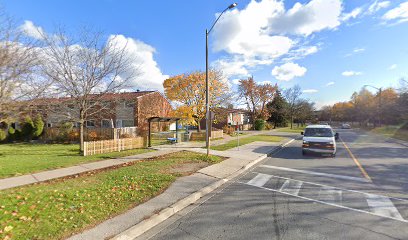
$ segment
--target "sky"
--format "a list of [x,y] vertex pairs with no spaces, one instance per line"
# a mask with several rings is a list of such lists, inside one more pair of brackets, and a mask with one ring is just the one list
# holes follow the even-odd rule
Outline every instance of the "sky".
[[[408,1],[353,0],[237,0],[237,7],[225,12],[209,35],[209,59],[211,67],[221,70],[230,83],[232,92],[237,88],[238,80],[253,76],[256,82],[276,84],[283,89],[299,84],[303,91],[303,97],[315,102],[317,107],[341,101],[347,101],[353,92],[359,90],[367,84],[377,87],[397,87],[400,79],[408,76]],[[137,90],[163,90],[162,82],[171,76],[198,70],[205,70],[205,29],[210,27],[220,13],[233,2],[222,0],[191,1],[185,0],[117,0],[58,1],[46,0],[0,0],[0,5],[6,13],[16,19],[18,26],[29,36],[35,39],[41,38],[39,31],[51,33],[61,26],[73,32],[85,26],[103,32],[107,40],[114,36],[120,43],[126,43],[128,54],[144,73],[132,82]]]

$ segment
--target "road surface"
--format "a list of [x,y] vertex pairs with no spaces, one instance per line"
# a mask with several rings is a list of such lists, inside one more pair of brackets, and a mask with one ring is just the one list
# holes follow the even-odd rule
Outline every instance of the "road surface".
[[383,138],[355,130],[338,130],[340,136],[337,155],[335,158],[312,155],[301,156],[301,140],[295,141],[221,189],[184,210],[142,235],[139,239],[286,239],[408,239],[408,147],[400,144],[387,141]]

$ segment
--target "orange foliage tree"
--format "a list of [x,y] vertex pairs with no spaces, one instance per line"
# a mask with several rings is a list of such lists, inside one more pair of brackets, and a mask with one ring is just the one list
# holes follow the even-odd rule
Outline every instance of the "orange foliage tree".
[[[183,122],[191,125],[198,126],[198,131],[201,131],[200,121],[205,118],[206,111],[205,96],[206,85],[205,84],[205,72],[199,71],[195,71],[195,72],[177,75],[165,80],[163,84],[166,97],[170,100],[179,105],[175,111],[176,116],[183,118]],[[209,84],[210,94],[209,98],[210,108],[218,107],[225,99],[229,91],[227,82],[219,71],[213,70],[209,70]]]

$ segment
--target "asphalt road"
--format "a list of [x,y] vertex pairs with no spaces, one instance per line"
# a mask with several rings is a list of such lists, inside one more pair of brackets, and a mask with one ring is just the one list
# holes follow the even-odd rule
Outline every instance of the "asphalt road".
[[300,147],[301,141],[297,140],[261,163],[226,186],[182,211],[143,235],[138,239],[371,239],[408,239],[408,147],[379,137],[355,130],[338,130],[341,138],[338,142],[338,152],[335,158],[314,155],[302,156]]

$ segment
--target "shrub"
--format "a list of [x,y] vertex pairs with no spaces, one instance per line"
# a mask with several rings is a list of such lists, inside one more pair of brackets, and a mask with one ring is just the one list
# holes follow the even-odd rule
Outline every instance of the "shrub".
[[271,123],[267,122],[266,121],[265,128],[266,130],[270,130],[273,129],[273,125]]
[[121,133],[120,138],[131,138],[132,136],[132,135],[125,133],[123,134],[122,135]]
[[74,130],[70,132],[69,132],[67,137],[68,141],[73,142],[79,141],[79,132]]
[[33,132],[32,134],[34,138],[38,138],[43,132],[44,128],[44,123],[40,115],[38,114],[35,118],[33,122],[34,126]]
[[255,130],[256,130],[261,131],[259,130],[264,130],[265,126],[265,121],[262,119],[256,119],[254,123],[254,126]]
[[32,117],[27,116],[22,123],[21,134],[22,139],[27,140],[31,140],[33,135],[34,129],[34,124],[31,118]]
[[88,138],[90,141],[94,141],[98,140],[98,135],[96,131],[90,131],[88,134]]
[[0,130],[0,142],[3,142],[7,137],[7,135],[5,131],[1,129]]
[[235,130],[235,128],[231,126],[225,125],[222,129],[224,133],[230,135],[234,134]]
[[14,128],[10,126],[8,130],[8,139],[10,142],[15,141],[15,136],[16,138],[15,134],[15,130]]

